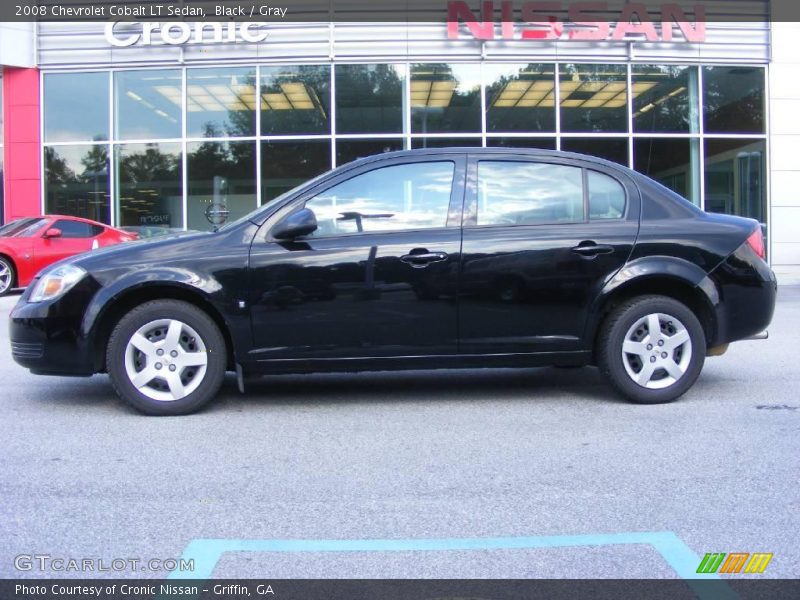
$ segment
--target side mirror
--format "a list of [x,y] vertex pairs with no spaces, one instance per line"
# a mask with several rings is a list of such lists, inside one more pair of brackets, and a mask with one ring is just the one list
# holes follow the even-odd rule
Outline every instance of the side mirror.
[[45,231],[43,235],[44,238],[49,239],[54,238],[58,238],[62,236],[62,232],[59,228],[52,227]]
[[307,235],[315,231],[318,227],[316,217],[313,211],[308,208],[304,208],[289,215],[273,227],[271,234],[275,239],[284,240],[290,240]]

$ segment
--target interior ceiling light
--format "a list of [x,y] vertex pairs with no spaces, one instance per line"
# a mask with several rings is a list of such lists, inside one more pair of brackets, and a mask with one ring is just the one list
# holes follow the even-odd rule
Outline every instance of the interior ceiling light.
[[639,116],[649,111],[670,99],[682,93],[688,89],[684,85],[677,88],[657,99],[640,108],[639,111],[634,114],[634,118]]
[[[255,85],[239,84],[229,85],[218,83],[205,85],[199,84],[189,85],[187,89],[187,112],[201,112],[205,111],[222,112],[229,110],[239,111],[244,110],[255,110],[256,104]],[[155,89],[170,102],[178,106],[182,106],[182,97],[181,88],[174,86],[157,86]],[[209,78],[218,82],[220,78]]]
[[458,85],[458,81],[454,76],[451,68],[447,66],[422,69],[416,67],[412,71],[410,92],[411,108],[444,108],[449,106]]
[[[626,105],[626,81],[581,81],[580,76],[574,74],[568,79],[559,82],[560,105],[567,108],[619,108]],[[515,107],[526,108],[539,107],[554,107],[554,83],[550,79],[533,81],[517,79],[507,83],[492,102],[490,106],[508,108]],[[635,98],[655,86],[656,82],[636,82],[632,87],[631,96]]]
[[[325,113],[321,103],[313,90],[309,88],[302,82],[294,82],[291,81],[278,84],[280,91],[265,92],[261,94],[261,110],[319,110],[324,117]],[[242,100],[247,103],[249,97],[242,97]]]

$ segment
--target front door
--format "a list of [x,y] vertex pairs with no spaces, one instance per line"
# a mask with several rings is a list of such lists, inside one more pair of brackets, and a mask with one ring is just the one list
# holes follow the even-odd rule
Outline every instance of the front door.
[[[289,207],[262,227],[251,248],[251,309],[254,344],[251,359],[259,361],[274,359],[359,358],[455,354],[457,350],[457,309],[455,300],[461,247],[460,220],[463,199],[465,160],[461,154],[379,161],[332,180],[332,185]],[[315,212],[319,229],[308,236],[288,242],[272,241],[267,232],[284,215],[305,206]]]
[[[63,219],[57,219],[51,225],[36,234],[42,236],[36,242],[34,250],[34,260],[38,271],[51,264],[65,258],[91,250],[95,239],[104,229],[86,222]],[[57,229],[61,231],[61,236],[48,238],[43,235],[47,229]]]
[[582,339],[589,305],[606,281],[624,264],[631,252],[638,230],[638,191],[620,172],[613,176],[595,164],[555,159],[545,162],[523,157],[517,159],[487,156],[470,160],[468,197],[463,238],[461,285],[459,297],[462,353],[519,353],[586,349],[587,341]]

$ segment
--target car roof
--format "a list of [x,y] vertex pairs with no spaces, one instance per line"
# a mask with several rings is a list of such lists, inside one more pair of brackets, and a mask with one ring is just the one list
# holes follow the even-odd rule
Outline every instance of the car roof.
[[427,148],[388,152],[358,159],[347,164],[348,167],[363,165],[387,159],[408,156],[423,156],[428,155],[432,156],[454,154],[470,154],[508,156],[528,156],[532,158],[563,158],[574,159],[596,163],[597,165],[631,172],[627,167],[618,163],[594,156],[572,152],[531,148],[501,147],[457,147]]
[[41,215],[33,218],[54,219],[61,219],[81,222],[101,226],[105,228],[114,229],[113,227],[107,224],[101,222],[86,218],[71,215],[53,214],[47,214],[45,215]]

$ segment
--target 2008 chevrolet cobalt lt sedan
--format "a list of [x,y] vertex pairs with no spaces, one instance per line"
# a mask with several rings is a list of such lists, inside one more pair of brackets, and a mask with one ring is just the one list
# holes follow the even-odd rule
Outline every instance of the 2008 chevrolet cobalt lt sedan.
[[708,214],[649,178],[607,161],[581,155],[548,151],[451,148],[390,153],[355,161],[299,186],[218,231],[124,245],[65,260],[41,272],[11,313],[10,332],[13,358],[36,374],[85,375],[107,372],[119,397],[145,413],[163,415],[190,413],[212,400],[228,371],[236,371],[241,390],[248,376],[267,373],[409,369],[597,365],[617,391],[634,402],[647,404],[674,401],[694,384],[708,355],[722,354],[729,343],[762,333],[772,319],[778,282],[767,263],[760,224],[751,219]]

